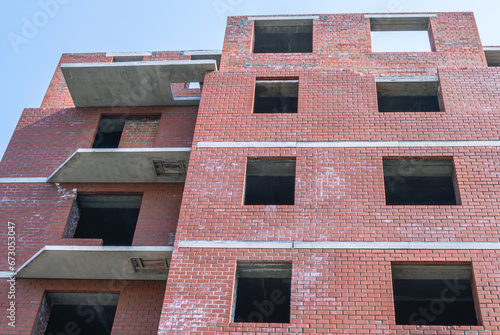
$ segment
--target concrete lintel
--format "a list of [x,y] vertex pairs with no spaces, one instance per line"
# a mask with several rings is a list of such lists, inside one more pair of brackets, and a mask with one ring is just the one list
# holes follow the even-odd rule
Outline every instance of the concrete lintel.
[[76,107],[104,107],[139,106],[199,105],[199,100],[194,99],[186,100],[175,100],[172,93],[171,83],[203,82],[206,72],[217,70],[217,59],[198,59],[196,60],[159,61],[144,61],[93,63],[76,63],[62,64],[61,69],[74,103]]
[[176,162],[181,161],[188,165],[191,148],[134,148],[130,149],[79,149],[58,168],[48,179],[49,182],[84,182],[107,183],[140,183],[173,182],[185,182],[185,174],[177,174],[157,176],[154,166],[153,161],[163,161]]
[[219,57],[222,53],[222,49],[218,49],[216,50],[193,50],[183,51],[184,56],[185,55],[194,56],[204,56],[219,55]]
[[270,16],[260,17],[262,16],[256,17],[248,17],[248,20],[259,21],[270,21],[291,20],[317,20],[321,17],[316,15],[315,15],[312,15],[308,16]]
[[133,57],[131,56],[143,57],[152,56],[152,52],[107,52],[106,55],[106,57]]
[[255,249],[290,249],[294,246],[292,242],[268,241],[179,241],[179,248],[223,248],[230,249],[234,248]]
[[142,271],[136,272],[130,260],[132,258],[140,258],[149,260],[162,259],[166,259],[170,262],[173,247],[121,247],[99,246],[45,246],[25,263],[19,269],[16,274],[16,278],[36,278],[59,279],[97,279],[120,280],[166,280],[167,276],[167,268],[163,273]]
[[252,142],[231,142],[227,141],[225,142],[198,142],[196,147],[203,148],[259,148],[263,147],[268,148],[277,148],[284,147],[282,148],[296,147],[298,142],[256,142],[258,141]]
[[49,180],[48,179],[47,177],[20,177],[16,178],[0,178],[0,184],[5,183],[45,183]]
[[179,241],[179,248],[207,248],[246,249],[250,248],[265,249],[351,249],[364,249],[397,250],[500,250],[500,242],[404,242],[380,242],[376,241],[372,242],[326,241],[292,241],[288,242],[274,241],[187,241]]
[[375,78],[377,83],[390,82],[435,82],[439,80],[437,76],[376,76]]
[[6,279],[13,278],[16,274],[15,272],[7,271],[0,271],[0,278],[4,278]]
[[398,19],[402,18],[406,19],[417,18],[436,18],[440,16],[437,14],[365,14],[364,16],[365,18],[386,19]]
[[255,141],[241,142],[233,142],[229,141],[217,142],[197,142],[197,148],[354,148],[377,147],[383,148],[406,147],[500,147],[500,141],[494,140],[479,140],[477,141],[338,141],[318,142],[312,141],[296,142],[292,141],[286,142],[259,142]]

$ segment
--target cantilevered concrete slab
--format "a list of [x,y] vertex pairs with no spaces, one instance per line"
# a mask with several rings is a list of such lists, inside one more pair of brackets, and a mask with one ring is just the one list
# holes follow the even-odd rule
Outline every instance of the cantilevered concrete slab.
[[205,72],[217,70],[217,62],[213,59],[200,59],[198,60],[157,61],[122,62],[114,63],[80,63],[62,64],[61,68],[67,85],[76,107],[106,107],[129,106],[159,106],[182,105],[199,105],[199,98],[187,99],[174,99],[171,89],[171,83],[204,82]]
[[[174,182],[181,183],[185,182],[186,175],[185,173],[189,159],[191,148],[142,148],[140,149],[79,149],[49,177],[48,182],[73,182],[96,183],[149,183],[166,182],[170,183]],[[160,175],[156,171],[155,166],[158,162],[175,167]],[[178,165],[179,169],[174,168]]]
[[[21,278],[70,279],[144,280],[166,280],[168,273],[167,267],[170,263],[173,247],[122,247],[100,246],[45,246],[21,267],[17,272],[16,277]],[[147,261],[156,260],[165,260],[165,267],[152,270],[144,269],[137,270],[132,261],[139,259]]]

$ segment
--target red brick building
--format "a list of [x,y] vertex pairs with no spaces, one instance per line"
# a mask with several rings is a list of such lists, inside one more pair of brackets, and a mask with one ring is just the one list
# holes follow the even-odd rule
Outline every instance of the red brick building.
[[[25,109],[0,165],[1,269],[1,334],[251,334],[274,333],[346,334],[500,334],[500,271],[499,184],[500,148],[500,47],[482,47],[472,13],[422,13],[414,14],[358,14],[270,17],[229,17],[223,51],[63,54],[40,109]],[[429,37],[427,51],[374,52],[373,35],[393,31],[416,31]]]

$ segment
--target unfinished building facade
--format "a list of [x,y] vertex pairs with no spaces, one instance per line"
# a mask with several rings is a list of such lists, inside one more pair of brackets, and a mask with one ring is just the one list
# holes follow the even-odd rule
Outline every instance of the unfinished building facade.
[[[0,251],[4,257],[15,251],[15,262],[1,264],[0,334],[290,334],[471,334],[492,335],[500,333],[500,197],[498,193],[500,157],[500,47],[482,47],[472,12],[453,13],[349,14],[241,17],[229,17],[222,51],[63,54],[40,108],[25,109],[0,165]],[[417,31],[427,36],[427,51],[378,51],[372,42],[374,32]]]

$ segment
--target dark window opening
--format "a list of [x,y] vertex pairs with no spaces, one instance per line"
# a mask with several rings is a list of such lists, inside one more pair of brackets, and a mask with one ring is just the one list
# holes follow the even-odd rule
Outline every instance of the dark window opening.
[[132,243],[139,214],[142,199],[142,195],[79,195],[77,199],[78,205],[80,209],[80,217],[73,238],[102,238],[104,246],[130,246]]
[[244,205],[294,205],[295,191],[295,159],[249,159],[247,163],[247,168]]
[[393,265],[392,268],[394,301],[396,324],[405,325],[478,325],[478,320],[476,312],[471,283],[472,273],[470,265]]
[[273,262],[275,263],[238,263],[237,270],[235,302],[233,322],[268,323],[290,323],[290,317],[291,275],[291,263],[287,262],[281,263]]
[[453,159],[433,159],[408,158],[404,159],[384,159],[383,162],[386,202],[387,205],[459,205],[458,189],[455,176],[453,163]]
[[429,17],[421,16],[394,17],[387,16],[370,18],[372,52],[426,52],[435,51],[431,42],[430,21]]
[[254,20],[255,30],[254,53],[311,53],[313,48],[313,20]]
[[139,62],[144,60],[144,56],[114,56],[113,58],[113,62]]
[[500,48],[496,47],[484,47],[484,50],[488,67],[500,67]]
[[47,293],[46,297],[48,305],[50,306],[50,315],[45,333],[45,335],[65,334],[80,334],[107,335],[111,334],[114,319],[117,307],[118,295],[114,294],[94,294],[72,293]]
[[254,113],[297,113],[298,107],[298,80],[257,80],[255,88]]
[[120,116],[116,117],[102,117],[100,121],[98,131],[95,138],[92,148],[118,148],[124,127],[125,122],[127,118]]
[[436,81],[406,82],[398,81],[396,82],[377,82],[377,88],[378,106],[379,112],[436,112],[440,111],[440,105],[438,96],[439,88],[439,83]]

